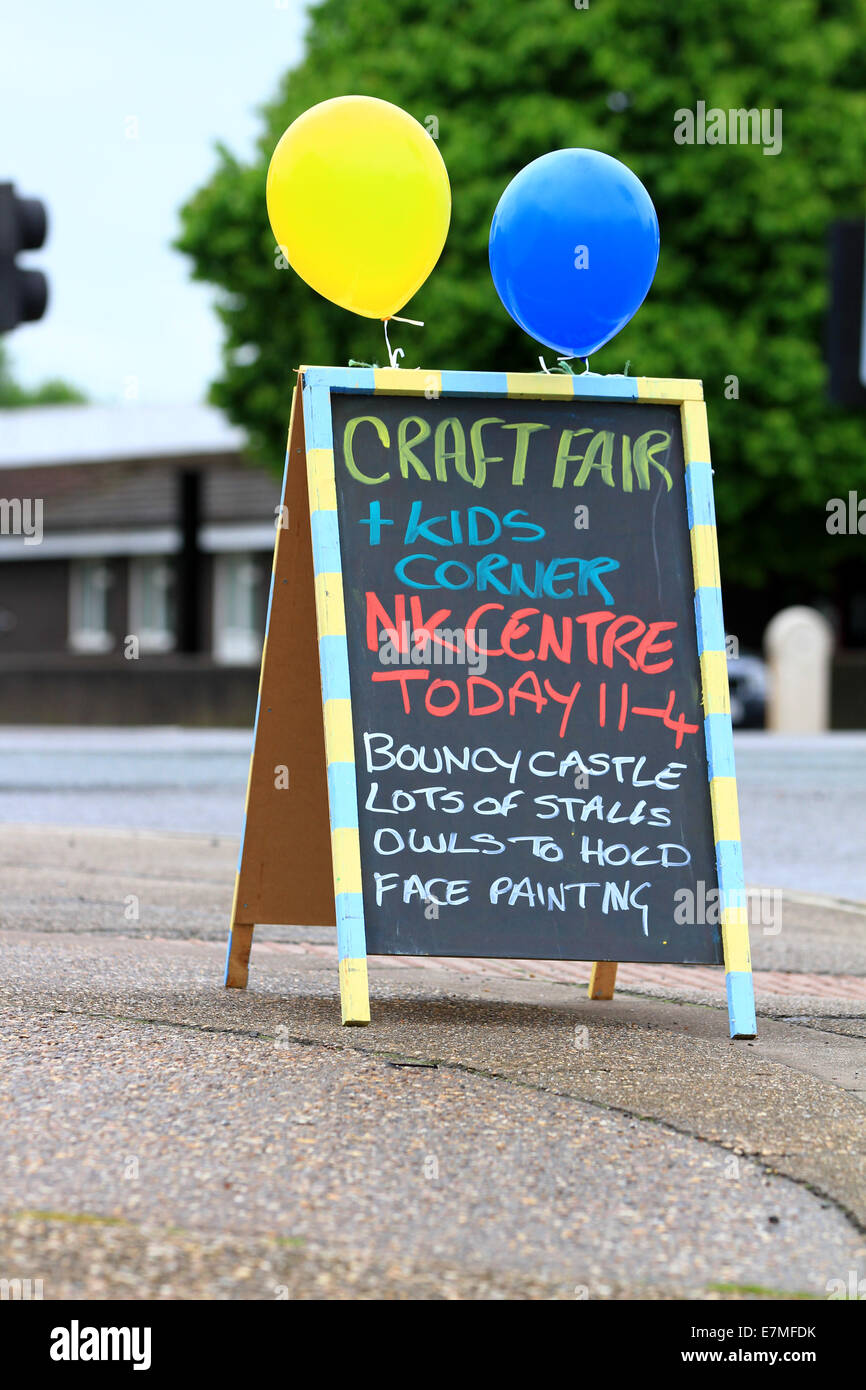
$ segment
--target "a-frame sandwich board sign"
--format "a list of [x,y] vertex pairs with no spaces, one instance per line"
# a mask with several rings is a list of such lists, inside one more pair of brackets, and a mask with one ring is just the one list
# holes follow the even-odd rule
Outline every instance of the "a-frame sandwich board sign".
[[336,924],[343,1022],[369,1022],[367,954],[593,960],[590,996],[611,998],[618,960],[725,965],[731,1036],[754,1037],[755,1020],[707,423],[701,382],[617,376],[313,367],[301,369],[293,403],[246,804],[226,966],[226,985],[245,986],[254,923]]

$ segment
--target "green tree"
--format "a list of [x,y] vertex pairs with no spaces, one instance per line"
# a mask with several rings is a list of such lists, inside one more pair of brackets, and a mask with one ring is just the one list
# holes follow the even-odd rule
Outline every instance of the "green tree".
[[[546,150],[571,145],[595,147],[623,159],[644,181],[658,207],[663,248],[655,284],[634,321],[591,361],[593,371],[622,371],[628,358],[634,374],[703,377],[708,402],[725,585],[746,620],[783,600],[832,592],[851,557],[847,540],[825,534],[825,501],[863,483],[861,417],[828,404],[822,348],[827,289],[826,237],[831,219],[862,210],[862,135],[866,122],[866,0],[731,0],[722,7],[695,0],[661,8],[655,0],[593,0],[582,10],[565,0],[503,5],[502,0],[440,0],[434,7],[403,0],[321,0],[310,12],[306,55],[265,110],[257,157],[247,165],[220,147],[216,171],[184,208],[180,248],[192,257],[195,276],[221,287],[226,360],[212,398],[251,432],[253,447],[276,464],[282,454],[294,366],[384,360],[381,325],[353,317],[320,299],[289,270],[279,271],[263,198],[267,163],[280,133],[304,108],[350,91],[390,99],[422,120],[434,115],[453,190],[453,226],[440,264],[405,312],[426,321],[425,329],[400,328],[405,366],[535,369],[540,348],[511,323],[492,288],[486,253],[490,219],[503,188],[520,167]],[[701,100],[709,107],[782,109],[783,149],[770,156],[758,145],[675,144],[675,112]]]
[[7,352],[2,342],[0,342],[0,409],[39,405],[76,403],[85,401],[85,396],[74,387],[59,379],[48,380],[33,388],[26,388],[17,383],[13,377]]

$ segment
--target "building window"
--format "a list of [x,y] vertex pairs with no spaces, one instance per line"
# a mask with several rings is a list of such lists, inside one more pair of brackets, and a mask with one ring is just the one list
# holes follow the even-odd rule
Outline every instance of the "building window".
[[215,660],[225,664],[256,664],[260,660],[262,645],[262,632],[258,616],[256,597],[261,568],[248,553],[224,553],[214,557],[214,624],[213,649]]
[[111,583],[111,575],[108,565],[102,559],[78,559],[70,561],[69,615],[69,645],[73,650],[83,653],[100,653],[109,651],[114,646],[114,638],[108,626],[107,607],[108,590]]
[[129,563],[129,632],[138,637],[140,652],[164,652],[173,650],[176,644],[176,596],[174,567],[170,561],[159,555],[132,558]]

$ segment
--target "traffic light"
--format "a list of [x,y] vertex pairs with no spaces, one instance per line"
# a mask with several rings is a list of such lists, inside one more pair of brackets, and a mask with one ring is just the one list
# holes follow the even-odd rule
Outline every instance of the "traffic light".
[[47,219],[44,203],[36,199],[18,197],[11,183],[0,183],[0,333],[8,332],[20,323],[39,320],[45,312],[48,300],[47,278],[39,271],[23,268],[15,263],[19,252],[41,248],[46,239]]
[[866,408],[866,267],[866,225],[863,218],[835,221],[830,228],[830,307],[827,321],[826,354],[829,367],[829,395],[835,403],[852,408]]

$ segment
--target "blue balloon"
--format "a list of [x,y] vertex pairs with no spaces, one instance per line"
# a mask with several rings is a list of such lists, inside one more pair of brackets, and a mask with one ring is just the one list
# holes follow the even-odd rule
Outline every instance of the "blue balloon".
[[659,224],[653,204],[641,181],[622,162],[596,150],[570,148],[545,154],[522,169],[504,191],[495,211],[490,231],[489,258],[494,285],[507,311],[527,333],[565,357],[587,357],[611,339],[636,313],[651,286],[659,256]]

